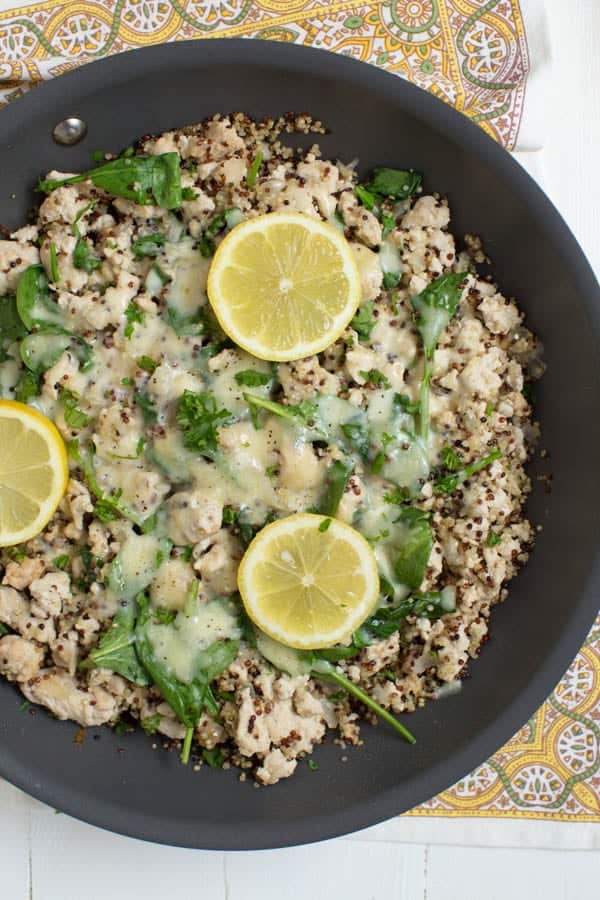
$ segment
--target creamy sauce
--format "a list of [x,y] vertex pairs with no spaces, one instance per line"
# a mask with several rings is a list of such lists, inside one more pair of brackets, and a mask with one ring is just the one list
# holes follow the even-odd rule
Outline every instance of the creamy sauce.
[[399,275],[403,272],[403,267],[401,255],[396,245],[389,236],[382,242],[379,253],[379,260],[383,272],[395,275]]
[[377,561],[380,574],[385,578],[394,589],[395,599],[399,600],[409,595],[410,591],[405,585],[401,584],[395,574],[394,563],[397,554],[396,549],[402,542],[406,534],[406,526],[395,521],[398,517],[399,511],[397,506],[385,502],[384,497],[386,490],[382,483],[378,484],[373,483],[367,490],[364,505],[358,512],[353,524],[369,539]]
[[238,640],[241,636],[241,630],[235,606],[232,602],[219,598],[195,605],[192,611],[179,613],[172,625],[160,625],[149,623],[148,634],[157,658],[172,671],[178,679],[184,682],[191,682],[195,676],[198,663],[198,653],[220,640]]
[[248,354],[238,352],[233,359],[219,371],[208,376],[208,385],[216,400],[218,405],[236,414],[248,414],[248,405],[243,396],[244,392],[250,392],[256,396],[268,398],[271,389],[271,385],[259,385],[250,387],[239,385],[236,379],[236,375],[243,371],[251,370],[265,376],[273,374],[270,364],[252,357]]
[[118,557],[122,581],[121,596],[125,599],[133,599],[135,595],[146,588],[150,583],[156,570],[158,555],[161,547],[159,539],[153,535],[141,535],[131,534],[121,549]]
[[165,269],[169,274],[173,273],[173,280],[169,287],[167,295],[167,304],[181,315],[186,316],[193,316],[206,301],[205,295],[206,285],[210,260],[203,257],[194,246],[192,239],[185,238],[177,243],[167,243],[164,249]]

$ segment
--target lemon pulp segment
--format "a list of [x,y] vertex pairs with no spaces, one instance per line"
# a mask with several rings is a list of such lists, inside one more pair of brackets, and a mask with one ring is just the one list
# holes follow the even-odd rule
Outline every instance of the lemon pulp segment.
[[347,639],[372,610],[379,594],[379,581],[375,557],[366,539],[345,523],[310,514],[298,514],[276,521],[261,531],[248,548],[240,566],[238,584],[248,614],[259,627],[272,638],[292,647],[308,649],[331,646]]
[[236,227],[218,247],[209,273],[208,284],[209,300],[224,331],[240,346],[257,357],[277,361],[299,359],[321,351],[334,342],[348,325],[360,301],[360,278],[352,250],[343,236],[330,225],[299,213],[271,213],[247,221]]

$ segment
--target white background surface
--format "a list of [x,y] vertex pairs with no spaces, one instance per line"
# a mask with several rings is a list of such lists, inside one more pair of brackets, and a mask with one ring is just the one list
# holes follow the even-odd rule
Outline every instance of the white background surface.
[[[166,896],[215,900],[303,900],[311,895],[352,900],[530,900],[533,891],[545,900],[595,900],[600,896],[600,826],[478,820],[459,821],[395,820],[350,837],[298,849],[240,854],[183,850],[150,845],[106,833],[55,812],[0,781],[0,900],[128,900],[135,895],[151,900]],[[597,50],[597,36],[600,32],[600,0],[546,0],[555,60],[545,149],[537,153],[519,156],[521,163],[537,178],[563,214],[583,246],[596,272],[600,274],[600,185],[597,168],[600,149],[600,55]],[[0,0],[0,8],[14,7],[16,0]]]

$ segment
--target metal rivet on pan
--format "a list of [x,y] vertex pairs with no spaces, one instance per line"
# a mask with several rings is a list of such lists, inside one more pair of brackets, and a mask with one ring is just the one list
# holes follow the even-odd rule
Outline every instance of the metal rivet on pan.
[[54,128],[52,134],[56,143],[68,146],[74,145],[80,142],[87,134],[87,124],[81,119],[77,117],[68,117],[57,124]]

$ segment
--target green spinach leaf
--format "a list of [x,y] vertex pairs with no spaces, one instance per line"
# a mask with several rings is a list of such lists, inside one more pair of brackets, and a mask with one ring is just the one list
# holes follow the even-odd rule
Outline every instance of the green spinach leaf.
[[51,299],[48,280],[44,267],[39,263],[26,269],[20,277],[17,288],[16,302],[18,313],[27,331],[42,328],[46,331],[63,331],[64,317],[62,311],[56,302]]
[[17,308],[16,299],[13,295],[0,296],[0,362],[5,361],[8,357],[6,351],[9,345],[25,336],[27,331],[18,313]]
[[371,211],[375,209],[378,199],[376,195],[363,186],[357,185],[354,191],[356,197],[365,208]]
[[382,606],[359,628],[360,641],[367,646],[374,642],[388,638],[401,629],[405,620],[409,615],[434,621],[442,616],[455,610],[454,593],[445,591],[441,592],[416,593],[392,606]]
[[198,336],[203,334],[205,330],[205,325],[202,316],[199,314],[189,316],[181,313],[172,307],[167,307],[165,317],[167,322],[173,330],[179,337],[190,336]]
[[141,205],[155,204],[163,209],[178,209],[182,202],[181,178],[179,156],[175,151],[155,156],[136,156],[120,157],[96,168],[61,180],[41,180],[38,184],[38,190],[48,193],[61,186],[83,182],[89,179],[97,187],[114,196],[125,198]]
[[92,366],[93,358],[93,349],[81,336],[58,331],[37,331],[24,337],[20,345],[20,352],[21,358],[27,368],[38,375],[46,371],[55,364],[66,350],[70,350],[79,360],[81,372],[85,372]]
[[189,683],[183,682],[176,678],[172,671],[163,664],[156,654],[147,629],[151,615],[148,596],[141,592],[136,599],[139,612],[135,631],[137,652],[142,663],[153,682],[187,730],[182,752],[182,762],[188,763],[193,733],[205,709],[214,716],[218,714],[219,706],[211,687],[211,682],[231,664],[237,655],[239,642],[226,640],[215,642],[204,650],[198,652],[195,676]]
[[254,187],[259,171],[263,161],[263,156],[262,151],[258,150],[248,170],[246,181],[247,186],[250,190]]
[[429,433],[429,401],[434,352],[441,335],[457,311],[466,277],[465,273],[452,273],[441,276],[433,281],[418,295],[411,300],[415,315],[415,323],[421,338],[425,356],[420,395],[420,413],[419,432],[422,439],[427,440]]
[[352,449],[355,450],[364,461],[368,461],[370,450],[370,434],[368,426],[364,420],[359,415],[340,425],[341,430]]
[[433,531],[431,525],[431,514],[416,507],[403,507],[397,520],[404,525],[401,543],[397,546],[397,554],[394,563],[394,571],[399,581],[413,590],[418,589],[423,580],[433,545]]
[[235,379],[238,385],[249,387],[263,386],[269,384],[273,379],[273,373],[266,373],[253,369],[247,369],[237,372],[235,375]]
[[58,286],[60,278],[58,264],[57,249],[55,244],[51,242],[49,246],[49,253],[50,263],[51,277],[54,284]]
[[[325,430],[320,418],[318,403],[311,399],[303,400],[299,405],[286,405],[245,392],[243,396],[253,410],[257,412],[262,409],[268,412],[290,421],[299,426],[308,428],[325,436]],[[258,427],[258,417],[253,417],[254,425]]]
[[80,236],[78,236],[73,252],[73,264],[75,268],[90,273],[100,268],[102,264],[102,260],[94,256],[86,240]]
[[331,517],[335,517],[346,487],[354,469],[352,464],[339,460],[335,460],[329,467],[326,474],[326,484],[324,496],[318,510],[320,514]]
[[27,370],[23,370],[20,374],[18,381],[15,387],[15,399],[20,402],[26,404],[32,399],[40,394],[40,374]]
[[376,168],[370,180],[365,186],[368,191],[381,197],[392,198],[398,200],[402,200],[412,196],[419,190],[422,180],[422,174],[412,171],[387,168]]
[[67,444],[67,451],[70,459],[74,461],[81,470],[90,490],[96,499],[94,513],[103,521],[109,521],[119,515],[143,529],[145,524],[148,520],[143,520],[124,504],[120,501],[121,489],[111,496],[105,495],[96,478],[92,461],[93,457],[83,452],[78,439],[72,439]]
[[96,648],[91,651],[87,658],[79,663],[79,668],[83,670],[98,668],[106,668],[139,685],[147,685],[151,683],[149,678],[136,653],[135,617],[136,613],[135,604],[130,602],[125,606],[119,608],[109,628],[102,636]]
[[155,424],[158,420],[158,412],[150,396],[145,391],[136,391],[134,395],[134,401],[136,405],[141,411],[143,420],[147,424]]

